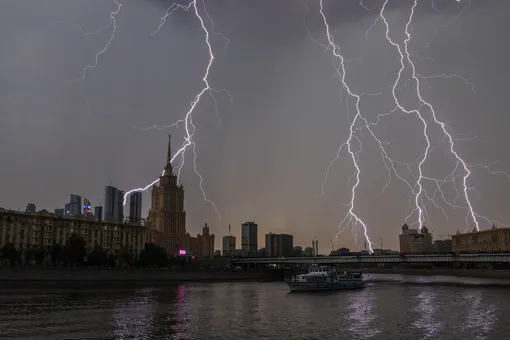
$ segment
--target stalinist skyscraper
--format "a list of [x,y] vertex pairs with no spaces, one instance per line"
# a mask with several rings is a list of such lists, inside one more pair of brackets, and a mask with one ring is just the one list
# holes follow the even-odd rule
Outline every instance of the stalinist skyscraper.
[[169,136],[167,162],[164,173],[160,176],[159,185],[155,184],[152,188],[152,199],[148,217],[150,229],[156,229],[159,233],[159,245],[166,249],[169,256],[174,256],[178,255],[180,250],[189,250],[190,236],[186,231],[186,213],[184,209],[184,190],[182,185],[177,185],[177,177],[173,172],[171,161],[172,156],[171,149],[171,136]]

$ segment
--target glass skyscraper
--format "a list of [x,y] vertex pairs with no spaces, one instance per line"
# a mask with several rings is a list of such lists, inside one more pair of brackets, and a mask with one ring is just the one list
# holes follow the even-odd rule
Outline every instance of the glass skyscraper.
[[112,186],[105,186],[105,195],[104,216],[104,220],[111,219],[119,221],[122,221],[124,217],[123,210],[123,206],[124,192]]

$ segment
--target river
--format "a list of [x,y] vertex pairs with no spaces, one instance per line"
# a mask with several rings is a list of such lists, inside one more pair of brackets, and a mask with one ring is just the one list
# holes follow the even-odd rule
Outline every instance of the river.
[[322,293],[289,294],[285,283],[212,283],[175,285],[162,289],[147,288],[132,290],[96,289],[56,289],[46,290],[4,289],[0,291],[0,339],[202,339],[206,340],[221,339],[308,339],[366,339],[405,340],[430,339],[438,340],[469,339],[510,339],[510,282],[498,280],[373,274],[368,277],[368,286],[363,290]]

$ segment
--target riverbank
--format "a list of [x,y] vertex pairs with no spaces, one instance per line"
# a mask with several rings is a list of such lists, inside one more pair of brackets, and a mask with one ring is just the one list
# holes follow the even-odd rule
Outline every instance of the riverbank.
[[417,269],[385,268],[370,268],[368,269],[362,269],[361,272],[372,274],[393,274],[408,275],[431,276],[450,276],[455,277],[478,278],[501,279],[510,279],[510,270],[477,269],[453,269],[445,268],[423,269]]
[[40,288],[53,287],[76,287],[80,286],[97,287],[110,287],[125,288],[137,286],[155,287],[186,282],[227,282],[250,281],[279,281],[284,279],[284,270],[267,270],[247,269],[231,271],[187,271],[163,269],[136,269],[80,268],[0,268],[0,287],[6,288],[13,287],[21,288],[26,287],[36,287]]

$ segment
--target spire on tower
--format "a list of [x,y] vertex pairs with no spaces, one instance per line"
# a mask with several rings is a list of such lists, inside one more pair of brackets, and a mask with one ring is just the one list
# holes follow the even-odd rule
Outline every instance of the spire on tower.
[[171,135],[169,135],[168,145],[167,158],[167,165],[170,165],[172,157],[171,146]]

